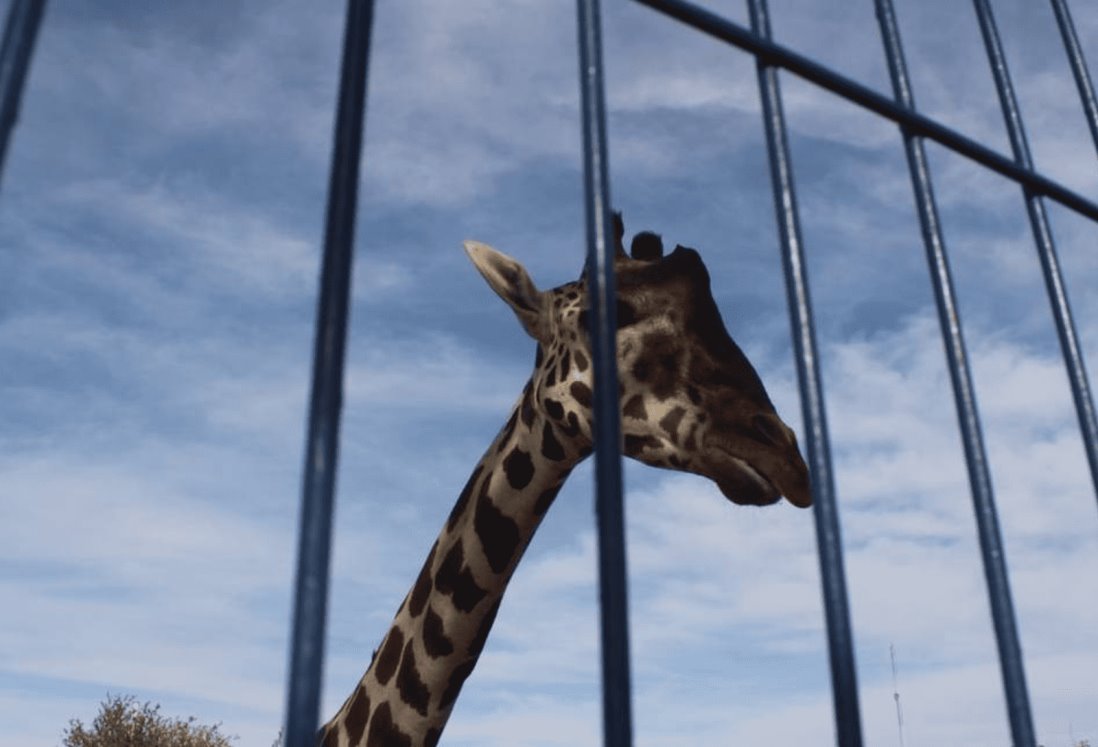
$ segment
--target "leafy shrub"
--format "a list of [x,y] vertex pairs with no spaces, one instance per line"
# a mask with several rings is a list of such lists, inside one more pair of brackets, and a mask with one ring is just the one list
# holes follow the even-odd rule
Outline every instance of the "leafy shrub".
[[208,726],[198,724],[193,716],[185,720],[171,719],[160,714],[160,706],[147,703],[139,705],[133,696],[113,696],[108,695],[89,730],[77,719],[71,720],[63,738],[63,747],[231,747],[230,738],[219,732],[220,725]]

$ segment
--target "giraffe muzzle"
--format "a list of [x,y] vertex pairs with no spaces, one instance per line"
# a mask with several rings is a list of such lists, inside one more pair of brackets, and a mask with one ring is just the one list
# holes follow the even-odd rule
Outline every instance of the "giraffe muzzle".
[[798,454],[797,463],[790,470],[776,470],[774,474],[769,474],[754,464],[721,448],[721,464],[712,477],[725,497],[734,503],[742,505],[767,506],[779,502],[783,496],[793,505],[800,508],[807,508],[813,503],[806,468]]

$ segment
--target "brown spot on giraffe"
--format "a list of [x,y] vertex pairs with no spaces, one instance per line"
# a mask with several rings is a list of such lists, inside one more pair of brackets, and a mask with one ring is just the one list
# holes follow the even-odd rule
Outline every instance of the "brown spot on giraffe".
[[453,641],[446,635],[443,619],[428,605],[426,616],[423,621],[423,640],[426,653],[433,658],[447,656],[454,651]]
[[561,490],[562,483],[544,490],[539,496],[534,506],[534,514],[540,517],[546,512]]
[[470,612],[487,594],[487,590],[478,585],[470,569],[465,565],[462,540],[458,539],[443,560],[435,576],[434,587],[437,592],[450,596],[454,607],[463,612]]
[[680,361],[678,353],[679,346],[672,335],[659,332],[646,335],[641,342],[642,353],[633,364],[632,373],[636,380],[648,386],[653,394],[660,400],[665,400],[674,393],[680,377]]
[[647,420],[648,415],[642,395],[633,395],[624,406],[622,411],[623,417],[633,418],[640,420]]
[[[468,480],[452,510],[447,523],[447,527],[448,531],[453,531],[458,520],[463,516],[471,494],[475,487],[477,480],[484,468],[484,465],[478,465]],[[510,436],[506,429],[499,440],[500,445],[497,449],[502,447],[506,443]]]
[[472,658],[454,668],[440,697],[439,708],[445,708],[451,706],[456,699],[465,681],[472,672],[476,663],[476,658]]
[[686,412],[684,408],[680,407],[675,407],[659,421],[660,427],[667,433],[673,443],[678,443],[678,428]]
[[[431,572],[438,545],[437,539],[429,553],[411,593],[408,598],[408,608],[412,617],[418,617],[422,612],[427,600],[432,585]],[[463,500],[467,502],[469,496],[463,492],[464,499],[459,499],[459,503]],[[467,488],[471,486],[476,474],[475,472]]]
[[627,456],[639,458],[644,450],[659,450],[661,445],[659,439],[649,435],[639,436],[631,434],[625,434],[623,438],[624,444],[624,451]]
[[559,401],[549,398],[544,398],[543,405],[549,418],[554,421],[560,421],[564,416],[564,410],[563,406]]
[[416,665],[414,650],[414,639],[409,639],[405,646],[396,680],[396,684],[402,700],[411,707],[422,715],[426,717],[430,696],[430,692],[422,680]]
[[566,416],[566,424],[562,426],[562,432],[568,437],[573,438],[580,434],[581,429],[580,427],[578,415],[573,411],[569,411]]
[[502,598],[499,598],[487,612],[476,633],[470,642],[468,648],[468,655],[474,659],[480,655],[486,642],[488,635],[497,615]]
[[412,737],[403,731],[394,724],[390,704],[384,701],[377,709],[371,717],[369,731],[366,744],[370,747],[412,747]]
[[514,431],[519,414],[517,410],[512,413],[503,430],[497,449],[501,450],[505,447]]
[[478,499],[474,519],[475,530],[490,567],[496,573],[503,572],[513,557],[519,542],[519,530],[515,520],[504,514],[492,501],[485,490]]
[[518,447],[514,447],[503,461],[503,466],[508,482],[513,489],[520,490],[529,484],[533,476],[534,469],[530,454]]
[[569,389],[575,401],[585,408],[589,408],[592,403],[592,393],[590,388],[582,382],[574,382],[570,385]]
[[684,442],[684,448],[688,451],[694,451],[697,447],[696,435],[698,424],[696,423],[690,427],[688,434]]
[[365,688],[360,684],[356,690],[351,702],[345,722],[349,743],[354,745],[360,741],[365,730],[370,711],[370,701]]
[[586,372],[588,369],[588,361],[586,356],[581,351],[577,350],[573,354],[574,359],[577,370],[581,372]]
[[551,425],[548,421],[544,424],[542,436],[541,454],[547,459],[554,461],[558,461],[563,460],[566,456],[564,449],[554,433]]
[[400,658],[400,653],[404,644],[404,636],[400,629],[394,625],[389,632],[373,667],[374,675],[380,685],[387,685],[395,672]]
[[[520,409],[522,421],[524,425],[528,427],[532,425],[535,415],[532,399],[532,388],[530,384],[527,384],[527,388],[524,390],[522,402]],[[501,447],[506,443],[501,440]]]

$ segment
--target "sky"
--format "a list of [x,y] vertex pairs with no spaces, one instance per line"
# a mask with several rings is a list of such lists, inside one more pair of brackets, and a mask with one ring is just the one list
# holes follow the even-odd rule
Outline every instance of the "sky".
[[[160,703],[164,713],[220,724],[243,745],[271,745],[280,727],[315,298],[342,23],[341,2],[131,3],[62,1],[49,4],[0,191],[0,747],[57,746],[69,719],[91,720],[108,692]],[[532,0],[378,0],[373,35],[343,425],[322,720],[329,718],[357,682],[474,464],[502,425],[532,366],[533,344],[463,256],[462,239],[482,240],[521,260],[542,289],[575,279],[585,256],[574,7]],[[955,413],[900,139],[895,127],[784,73],[782,80],[830,421],[866,744],[899,744],[889,649],[895,649],[906,746],[1004,747],[1010,740]],[[1019,188],[932,144],[928,150],[977,388],[1039,741],[1050,747],[1098,737],[1098,522],[1095,498]],[[730,505],[706,479],[625,464],[636,744],[643,745],[832,745],[835,741],[812,515],[785,504],[763,509]],[[782,417],[802,431],[753,59],[631,2],[603,3],[612,197],[630,233],[647,228],[703,253],[727,327],[757,367]],[[582,465],[556,501],[514,578],[479,666],[465,686],[441,743],[482,747],[596,745],[600,738],[597,586],[590,463]],[[1092,199],[1098,194],[1096,158],[1049,6],[1020,0],[993,3],[1038,168]],[[1010,152],[972,8],[946,0],[896,2],[918,108],[1001,152]],[[890,91],[871,3],[771,0],[774,38],[879,91]],[[1098,227],[1053,204],[1048,208],[1089,371],[1098,369]],[[1098,61],[1098,5],[1074,3],[1083,54]],[[747,11],[732,0],[704,4],[742,23]]]

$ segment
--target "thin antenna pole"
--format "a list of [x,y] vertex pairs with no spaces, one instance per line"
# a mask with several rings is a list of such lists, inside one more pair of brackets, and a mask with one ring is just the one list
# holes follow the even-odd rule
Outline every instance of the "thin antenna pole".
[[902,708],[900,702],[900,696],[898,691],[896,663],[895,658],[894,645],[890,643],[890,654],[893,688],[893,693],[896,709],[899,739],[899,747],[904,747],[903,724]]

